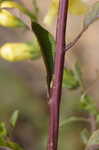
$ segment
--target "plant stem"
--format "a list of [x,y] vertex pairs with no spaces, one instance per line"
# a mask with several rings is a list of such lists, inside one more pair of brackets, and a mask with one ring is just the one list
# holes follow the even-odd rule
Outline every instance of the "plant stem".
[[59,11],[57,23],[56,34],[56,53],[55,60],[54,77],[53,82],[52,91],[49,103],[50,113],[50,124],[49,133],[48,146],[48,150],[57,150],[58,142],[59,125],[59,120],[60,108],[61,92],[62,88],[62,84],[63,72],[64,66],[65,48],[65,38],[66,24],[67,20],[68,6],[68,0],[60,0],[59,5]]
[[91,132],[93,133],[96,129],[96,119],[94,115],[93,114],[89,114],[89,120],[91,128]]

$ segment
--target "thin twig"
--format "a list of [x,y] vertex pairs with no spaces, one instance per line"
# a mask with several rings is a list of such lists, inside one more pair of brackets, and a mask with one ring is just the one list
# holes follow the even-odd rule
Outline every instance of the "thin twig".
[[70,49],[76,44],[83,34],[87,29],[88,28],[83,28],[82,30],[78,35],[73,41],[66,45],[65,50],[66,51]]

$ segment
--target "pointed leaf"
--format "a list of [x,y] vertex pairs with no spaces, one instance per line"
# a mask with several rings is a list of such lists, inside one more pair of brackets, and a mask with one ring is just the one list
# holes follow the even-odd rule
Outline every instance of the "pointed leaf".
[[50,87],[50,83],[52,78],[54,63],[53,65],[53,54],[55,50],[55,42],[53,36],[45,29],[39,24],[35,22],[32,22],[32,29],[35,34],[37,39],[39,43],[41,48],[42,54],[46,68],[48,77],[48,83]]

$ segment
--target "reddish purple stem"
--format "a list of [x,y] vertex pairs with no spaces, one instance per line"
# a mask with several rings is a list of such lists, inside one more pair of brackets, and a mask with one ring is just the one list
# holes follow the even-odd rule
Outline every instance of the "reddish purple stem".
[[48,146],[48,150],[57,150],[58,142],[59,125],[59,121],[60,107],[61,94],[62,88],[62,83],[63,73],[64,65],[65,49],[65,40],[66,24],[67,20],[68,6],[68,0],[60,0],[59,7],[59,11],[57,24],[56,35],[56,53],[55,60],[54,77],[52,91],[50,100],[49,104],[50,110],[50,122],[49,135]]

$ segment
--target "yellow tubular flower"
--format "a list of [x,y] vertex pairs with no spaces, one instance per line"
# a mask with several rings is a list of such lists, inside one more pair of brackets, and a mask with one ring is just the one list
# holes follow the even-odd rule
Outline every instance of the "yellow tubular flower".
[[38,47],[34,47],[34,45],[30,43],[7,43],[3,45],[0,50],[0,56],[4,59],[9,61],[13,61],[11,62],[16,61],[20,61],[30,59],[35,59],[38,55],[39,52],[38,52],[36,48]]
[[18,18],[14,16],[9,12],[6,10],[2,9],[1,11],[0,9],[0,26],[9,27],[25,27],[25,24]]

